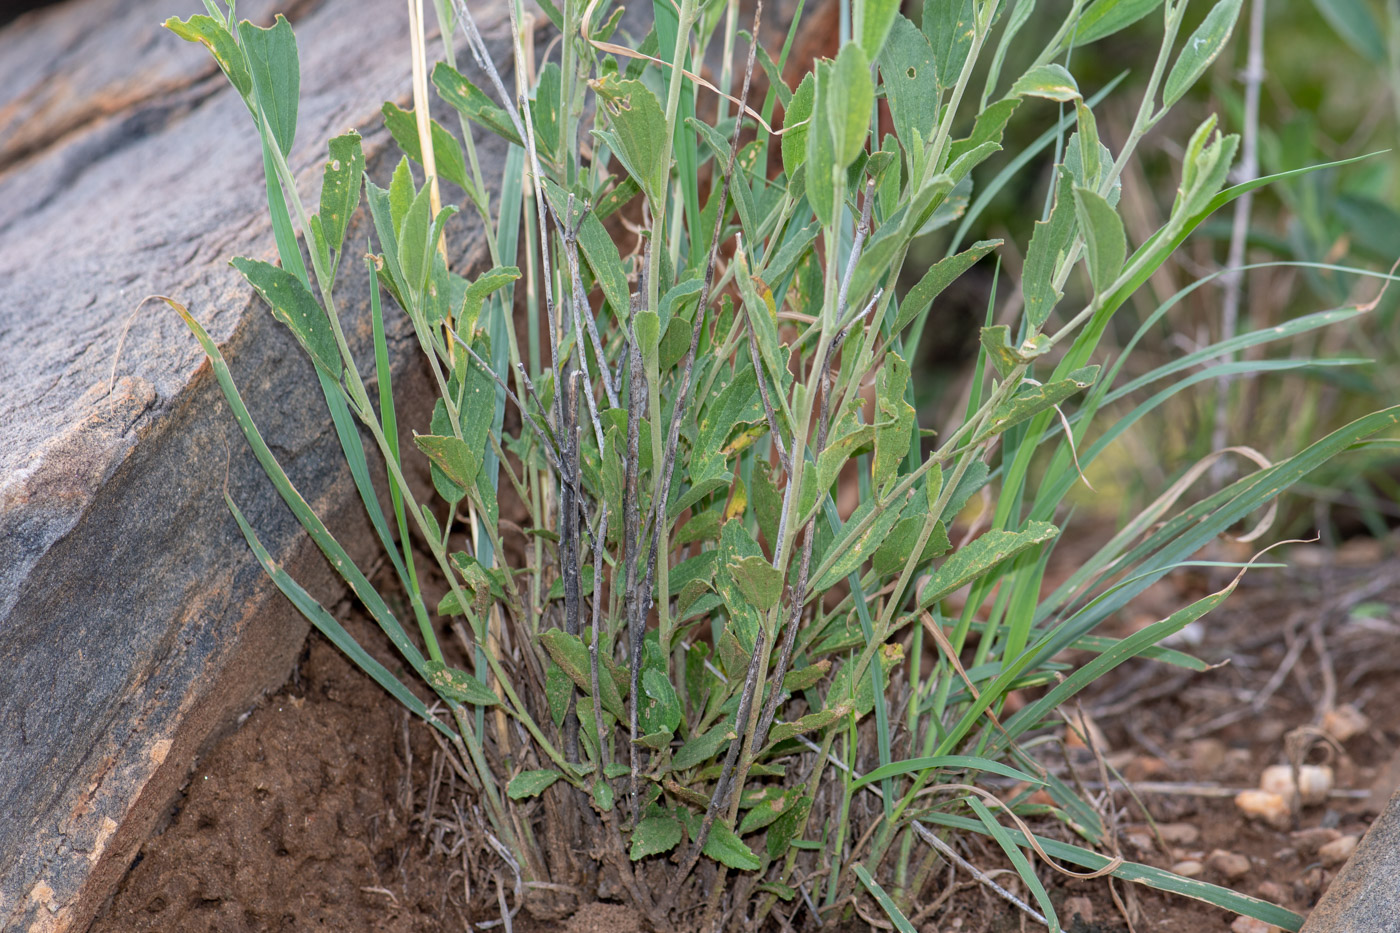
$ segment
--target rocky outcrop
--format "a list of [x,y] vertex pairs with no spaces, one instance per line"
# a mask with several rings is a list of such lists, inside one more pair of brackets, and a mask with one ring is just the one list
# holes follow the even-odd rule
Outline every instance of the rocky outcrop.
[[[0,929],[83,930],[175,797],[201,747],[289,672],[306,628],[253,560],[221,498],[227,488],[276,556],[325,603],[339,598],[339,585],[249,454],[197,343],[164,305],[141,299],[156,292],[182,300],[223,347],[253,415],[296,484],[357,558],[371,554],[370,538],[309,363],[227,262],[233,254],[274,259],[258,147],[246,111],[206,52],[159,28],[165,18],[203,12],[198,0],[74,0],[21,18],[0,31]],[[314,203],[326,139],[352,127],[363,133],[371,174],[384,180],[397,156],[377,112],[384,99],[407,104],[409,62],[404,9],[367,0],[289,0],[275,7],[293,21],[301,47],[302,107],[292,165],[308,203]],[[350,255],[336,295],[352,344],[368,362],[367,283]],[[416,345],[402,327],[392,347],[401,390],[426,401]],[[271,0],[242,0],[238,15],[266,24],[275,8]],[[504,34],[504,5],[481,16],[488,37]],[[459,216],[450,241],[468,252],[474,228]],[[361,210],[348,241],[365,243],[370,229]],[[486,145],[485,166],[502,162]]]

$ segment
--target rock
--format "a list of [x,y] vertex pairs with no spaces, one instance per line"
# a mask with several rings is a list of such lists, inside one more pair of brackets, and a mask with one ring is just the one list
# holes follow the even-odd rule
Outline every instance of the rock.
[[1066,899],[1058,912],[1061,917],[1071,922],[1071,924],[1077,923],[1085,927],[1093,925],[1094,911],[1092,901],[1086,896],[1074,896]]
[[1069,722],[1063,730],[1066,747],[1077,750],[1088,749],[1087,740],[1093,743],[1093,750],[1105,755],[1108,751],[1107,740],[1100,728],[1087,714],[1077,712],[1070,715]]
[[1344,743],[1354,737],[1364,733],[1370,729],[1370,720],[1352,705],[1347,704],[1328,711],[1323,716],[1321,726],[1324,732],[1339,742]]
[[1266,880],[1259,883],[1255,889],[1255,896],[1261,899],[1277,905],[1286,906],[1291,899],[1290,891],[1283,885],[1271,880]]
[[1324,827],[1319,827],[1296,831],[1289,835],[1295,848],[1303,856],[1314,856],[1322,846],[1339,838],[1341,834],[1338,830]]
[[1171,868],[1172,872],[1183,877],[1191,878],[1196,877],[1203,873],[1204,869],[1203,865],[1199,860],[1191,859],[1186,859],[1175,863]]
[[1264,769],[1259,782],[1260,788],[1278,795],[1290,802],[1298,795],[1304,805],[1316,805],[1324,802],[1332,789],[1334,782],[1333,770],[1328,766],[1304,765],[1299,768],[1296,785],[1293,768],[1288,765],[1275,765]]
[[1319,847],[1317,854],[1323,865],[1329,868],[1334,868],[1346,862],[1358,847],[1359,837],[1355,835],[1343,835]]
[[1178,846],[1190,846],[1199,840],[1200,834],[1200,828],[1193,823],[1181,822],[1161,823],[1157,825],[1157,832],[1165,842]]
[[1251,917],[1238,916],[1231,924],[1231,933],[1282,933],[1279,927]]
[[1201,738],[1190,743],[1189,754],[1192,770],[1199,779],[1215,779],[1226,762],[1227,747],[1222,741],[1212,738]]
[[[357,559],[373,553],[363,517],[306,357],[227,263],[233,255],[274,258],[259,146],[246,110],[205,50],[158,27],[167,16],[202,12],[188,0],[69,0],[0,27],[0,386],[0,930],[83,931],[174,799],[201,747],[290,671],[307,627],[259,568],[221,499],[227,487],[276,559],[328,605],[343,591],[248,452],[198,345],[171,310],[142,297],[162,292],[183,301],[227,352],[235,379],[295,484]],[[286,0],[277,6],[295,19],[301,54],[300,125],[290,159],[304,198],[314,206],[327,139],[353,125],[362,131],[371,174],[383,184],[397,158],[378,111],[386,98],[407,104],[410,71],[405,17],[370,0]],[[387,311],[403,429],[425,428],[428,396],[419,352],[398,314]],[[351,249],[335,293],[351,346],[369,363],[367,285]],[[464,218],[448,226],[455,268],[482,251]],[[504,50],[506,7],[483,5],[480,26]],[[265,24],[273,0],[243,0],[238,13]],[[362,207],[346,241],[364,245],[370,227]],[[503,156],[482,136],[482,163],[498,166]]]
[[1236,807],[1245,817],[1262,822],[1279,829],[1285,828],[1291,823],[1292,815],[1288,802],[1279,794],[1263,790],[1246,790],[1236,795],[1235,800]]
[[1303,933],[1400,933],[1400,794],[1396,794],[1370,828],[1320,899],[1303,926]]
[[1248,874],[1251,868],[1250,860],[1246,856],[1224,850],[1216,849],[1210,853],[1206,860],[1206,865],[1226,878],[1232,880],[1236,880]]

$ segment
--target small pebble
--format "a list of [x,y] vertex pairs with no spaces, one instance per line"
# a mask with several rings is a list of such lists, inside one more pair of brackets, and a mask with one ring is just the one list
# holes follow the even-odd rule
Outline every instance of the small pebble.
[[1290,838],[1296,850],[1304,856],[1312,856],[1323,846],[1339,838],[1341,834],[1335,829],[1323,827],[1315,827],[1294,832],[1290,834]]
[[1092,902],[1088,897],[1080,896],[1075,896],[1066,899],[1059,912],[1062,918],[1067,918],[1073,923],[1076,919],[1087,927],[1093,923],[1094,912]]
[[1203,873],[1204,867],[1200,861],[1193,859],[1188,859],[1175,863],[1170,870],[1175,874],[1189,878],[1198,876]]
[[1321,846],[1318,850],[1318,855],[1324,866],[1335,867],[1345,863],[1355,850],[1359,842],[1359,837],[1355,835],[1344,835]]
[[1281,928],[1250,917],[1238,916],[1230,926],[1232,933],[1281,933]]
[[1369,730],[1371,721],[1366,716],[1349,703],[1324,713],[1321,725],[1324,731],[1339,742],[1344,742]]
[[1174,822],[1172,823],[1159,823],[1157,827],[1159,834],[1164,841],[1173,845],[1182,846],[1188,846],[1193,844],[1200,838],[1200,828],[1194,824],[1185,822]]
[[1226,761],[1227,748],[1222,741],[1212,738],[1202,738],[1191,743],[1189,752],[1192,769],[1199,778],[1208,779],[1216,777]]
[[1266,880],[1259,883],[1255,889],[1255,895],[1259,898],[1278,905],[1286,905],[1291,899],[1289,890],[1279,883],[1271,880]]
[[1085,738],[1092,742],[1099,753],[1106,753],[1108,749],[1107,741],[1103,733],[1096,723],[1089,716],[1076,713],[1069,717],[1070,723],[1065,726],[1065,745],[1071,749],[1080,749],[1087,748]]
[[1299,769],[1296,786],[1292,767],[1288,765],[1275,765],[1264,769],[1259,782],[1260,789],[1277,794],[1289,802],[1301,791],[1301,800],[1304,805],[1316,805],[1325,801],[1334,784],[1334,775],[1330,766],[1304,765]]
[[1251,866],[1250,861],[1246,856],[1220,849],[1216,849],[1206,859],[1208,867],[1230,880],[1238,879],[1249,873]]
[[1236,795],[1235,802],[1237,809],[1248,818],[1260,821],[1280,829],[1287,827],[1291,821],[1291,811],[1287,800],[1279,794],[1263,790],[1246,790]]

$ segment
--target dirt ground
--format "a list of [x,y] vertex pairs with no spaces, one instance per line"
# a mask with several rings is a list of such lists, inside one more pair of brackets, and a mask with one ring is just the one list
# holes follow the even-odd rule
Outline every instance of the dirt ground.
[[[1400,665],[1400,565],[1389,546],[1363,540],[1334,553],[1295,547],[1292,570],[1254,570],[1221,610],[1184,631],[1174,646],[1220,666],[1202,673],[1150,662],[1130,662],[1094,686],[1081,708],[1099,728],[1106,758],[1134,785],[1162,840],[1132,798],[1119,791],[1101,809],[1115,815],[1122,854],[1132,860],[1188,872],[1306,914],[1336,873],[1333,841],[1361,833],[1400,782],[1400,694],[1392,688]],[[291,683],[258,707],[200,763],[164,832],[149,841],[91,933],[294,931],[441,931],[500,925],[501,903],[513,910],[518,901],[509,879],[496,875],[487,886],[470,867],[462,830],[475,819],[427,728],[410,720],[322,638],[314,636]],[[1070,933],[1227,931],[1235,917],[1214,907],[1133,885],[1065,880],[1047,870],[1042,872]],[[1241,818],[1232,792],[1256,786],[1264,767],[1288,762],[1288,749],[1305,746],[1308,763],[1328,758],[1337,778],[1332,795],[1276,827]],[[958,869],[947,869],[924,895],[920,933],[998,933],[1038,927]],[[1105,634],[1123,634],[1222,584],[1195,571],[1164,580]],[[627,933],[640,929],[638,918],[620,905],[592,901],[560,924],[515,915],[513,930]],[[1343,742],[1308,741],[1325,710],[1346,705],[1365,714],[1359,733]],[[966,838],[957,841],[965,858],[1018,891],[994,845]],[[1072,765],[1093,794],[1099,766],[1089,758]],[[811,915],[799,909],[790,922],[811,927]]]

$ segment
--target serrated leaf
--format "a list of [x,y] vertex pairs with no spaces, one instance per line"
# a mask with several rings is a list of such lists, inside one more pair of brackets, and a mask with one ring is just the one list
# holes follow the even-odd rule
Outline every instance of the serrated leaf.
[[748,811],[741,822],[737,832],[742,836],[760,830],[773,823],[796,802],[800,795],[800,788],[784,788],[773,785],[767,785],[758,799],[750,802]]
[[1035,66],[1022,75],[1013,85],[1009,94],[1013,97],[1035,97],[1063,102],[1079,99],[1081,96],[1074,78],[1062,65],[1052,63]]
[[537,796],[563,776],[561,772],[551,769],[542,769],[525,771],[511,779],[507,786],[507,794],[510,799],[518,800]]
[[984,533],[972,542],[955,551],[938,569],[923,587],[919,597],[919,606],[925,608],[952,593],[967,583],[980,577],[1001,562],[1022,552],[1052,539],[1060,532],[1050,523],[1031,521],[1024,530],[1014,531],[994,529]]
[[680,822],[671,816],[651,815],[642,819],[632,831],[629,858],[633,861],[670,851],[680,842],[683,834],[683,828]]
[[278,13],[273,26],[268,28],[259,27],[245,20],[238,25],[240,44],[246,59],[257,106],[265,116],[273,138],[284,157],[289,155],[295,135],[299,100],[299,65],[296,43],[290,23]]
[[703,849],[703,854],[733,869],[744,871],[757,871],[763,865],[749,847],[742,842],[732,829],[717,820],[711,826],[710,832]]
[[915,411],[906,399],[910,378],[910,367],[897,353],[889,351],[877,377],[876,419],[878,424],[875,434],[875,455],[872,468],[872,488],[882,497],[896,476],[899,465],[909,456],[912,432],[915,424]]
[[673,734],[679,726],[681,715],[680,701],[672,685],[663,672],[649,666],[641,675],[641,689],[645,699],[640,699],[638,705],[638,720],[643,733],[648,735],[663,732]]
[[293,274],[262,261],[238,257],[230,262],[254,288],[269,306],[274,317],[288,327],[316,366],[334,379],[340,379],[342,361],[330,320],[305,285]]
[[1240,13],[1243,0],[1219,0],[1185,44],[1163,87],[1163,111],[1170,107],[1183,96],[1213,62],[1227,43]]
[[1075,186],[1074,191],[1075,208],[1080,228],[1084,235],[1090,276],[1096,294],[1104,293],[1111,288],[1122,270],[1126,254],[1126,240],[1122,222],[1115,211],[1102,196],[1086,188]]
[[441,661],[427,660],[424,665],[424,675],[428,683],[440,696],[461,703],[465,703],[477,706],[491,706],[499,703],[499,699],[491,689],[470,674],[446,665]]

